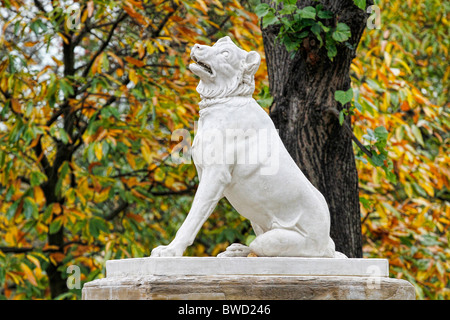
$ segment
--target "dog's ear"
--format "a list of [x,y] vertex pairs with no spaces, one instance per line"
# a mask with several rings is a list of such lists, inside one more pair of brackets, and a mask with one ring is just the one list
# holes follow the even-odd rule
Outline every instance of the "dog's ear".
[[256,52],[255,51],[251,51],[247,53],[245,60],[245,67],[244,72],[251,75],[254,75],[258,69],[260,65],[261,59],[260,55]]
[[251,85],[253,82],[253,77],[260,65],[261,59],[260,55],[256,52],[255,51],[251,51],[247,53],[245,60],[243,64],[243,81]]
[[227,36],[220,38],[215,44],[215,45],[221,43],[230,42],[228,43],[233,43],[233,42],[229,36]]

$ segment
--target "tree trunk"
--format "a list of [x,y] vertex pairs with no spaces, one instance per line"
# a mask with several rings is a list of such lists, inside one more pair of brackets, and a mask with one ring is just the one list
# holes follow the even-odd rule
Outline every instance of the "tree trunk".
[[[366,24],[367,14],[354,5],[352,0],[335,0],[333,1],[321,1],[325,8],[335,13],[340,22],[346,23],[351,29],[352,36],[349,42],[353,44],[355,49],[340,45],[336,56],[332,62],[328,57],[324,47],[319,48],[319,43],[313,34],[304,39],[301,47],[292,59],[283,44],[274,41],[280,29],[271,26],[262,30],[269,78],[270,91],[274,100],[269,112],[288,151],[311,183],[319,189],[326,199],[330,210],[331,220],[331,236],[336,244],[336,249],[350,257],[362,257],[362,247],[358,178],[351,136],[346,132],[330,109],[343,109],[334,99],[335,90],[348,90],[350,86],[349,68]],[[302,1],[301,7],[316,4],[312,1]],[[344,121],[350,126],[350,119]]]

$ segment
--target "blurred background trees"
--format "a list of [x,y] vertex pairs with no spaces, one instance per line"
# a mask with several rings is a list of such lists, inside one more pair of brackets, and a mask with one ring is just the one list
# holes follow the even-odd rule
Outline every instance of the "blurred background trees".
[[[267,111],[271,103],[259,18],[253,13],[257,2],[204,0],[200,1],[137,1],[83,0],[73,5],[72,1],[22,0],[2,0],[0,11],[0,297],[8,299],[80,298],[81,289],[67,289],[68,267],[73,264],[80,268],[82,283],[104,276],[105,260],[149,256],[152,247],[170,242],[189,210],[197,183],[194,164],[175,164],[169,154],[180,140],[172,141],[172,131],[186,128],[193,136],[199,98],[195,90],[198,80],[188,70],[190,48],[195,43],[209,44],[227,34],[244,49],[257,51],[264,57],[256,78],[257,88],[254,97]],[[419,298],[450,299],[449,169],[448,50],[449,4],[431,0],[378,2],[381,12],[381,29],[365,30],[350,70],[356,110],[351,120],[355,136],[369,148],[378,141],[372,131],[382,125],[388,130],[387,149],[395,179],[388,177],[382,166],[376,166],[354,145],[359,180],[364,257],[388,257],[392,276],[406,279],[414,284]],[[249,222],[238,215],[226,200],[222,200],[186,254],[201,256],[216,255],[232,242],[249,243],[254,237]]]

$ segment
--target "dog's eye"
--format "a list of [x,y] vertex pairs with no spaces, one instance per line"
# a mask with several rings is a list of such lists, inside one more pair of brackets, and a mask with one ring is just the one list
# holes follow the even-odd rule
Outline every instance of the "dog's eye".
[[229,55],[229,51],[222,51],[221,53],[224,57],[228,57]]

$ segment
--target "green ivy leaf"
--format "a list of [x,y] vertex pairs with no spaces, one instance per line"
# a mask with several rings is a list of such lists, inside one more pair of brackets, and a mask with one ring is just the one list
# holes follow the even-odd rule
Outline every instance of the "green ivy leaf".
[[366,0],[354,0],[355,5],[359,7],[360,9],[365,10],[366,8]]
[[264,3],[262,3],[257,6],[256,7],[254,11],[256,15],[260,18],[264,16],[269,12],[271,8],[268,4]]
[[335,41],[339,42],[343,42],[349,39],[351,35],[350,27],[344,23],[338,23],[336,28],[332,35],[332,37]]
[[319,41],[320,43],[320,47],[322,47],[323,43],[322,37],[321,34],[321,26],[319,24],[315,23],[311,28],[311,31],[316,37]]
[[279,12],[279,14],[283,15],[287,14],[291,14],[297,10],[297,6],[294,4],[287,4],[289,5],[285,5]]
[[270,25],[274,24],[278,22],[278,18],[273,12],[269,11],[263,18],[262,24],[264,29]]
[[343,106],[352,100],[353,96],[353,89],[351,88],[346,91],[338,90],[336,90],[335,95],[335,100],[339,102]]
[[309,6],[302,9],[297,10],[297,12],[300,16],[301,18],[306,19],[315,19],[316,17],[316,11],[314,7],[310,6]]
[[331,11],[321,10],[319,12],[318,10],[317,16],[322,19],[329,19],[333,17],[333,13]]

